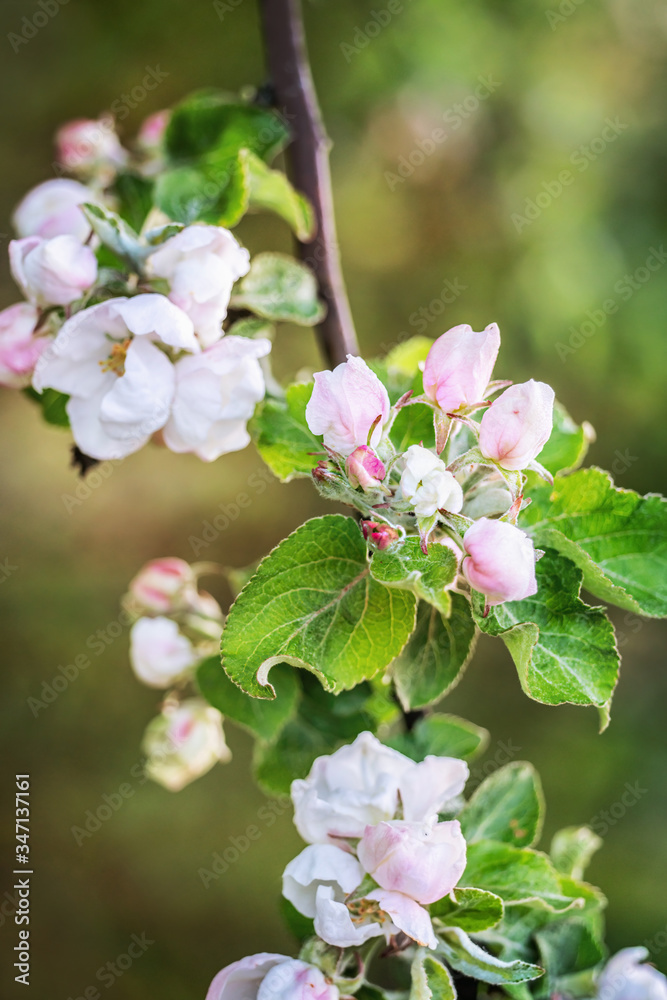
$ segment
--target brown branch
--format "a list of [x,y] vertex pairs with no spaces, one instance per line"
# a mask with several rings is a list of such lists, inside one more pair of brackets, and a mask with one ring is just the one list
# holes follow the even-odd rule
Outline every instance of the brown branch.
[[299,0],[260,0],[263,30],[268,66],[278,108],[285,116],[293,137],[288,153],[291,178],[296,188],[308,197],[315,211],[317,230],[313,241],[307,245],[300,244],[300,255],[316,274],[321,295],[327,305],[327,315],[317,330],[321,349],[329,365],[333,366],[345,360],[347,353],[358,354],[357,341],[341,268],[336,232],[329,162],[330,143],[323,124],[311,73]]

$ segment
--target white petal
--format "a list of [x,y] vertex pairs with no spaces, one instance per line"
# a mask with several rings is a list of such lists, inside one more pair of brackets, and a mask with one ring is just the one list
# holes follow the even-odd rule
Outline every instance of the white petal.
[[437,941],[428,911],[412,899],[402,893],[379,889],[368,893],[367,898],[377,901],[384,912],[388,914],[395,925],[411,938],[422,945],[433,949],[437,947]]
[[415,764],[404,776],[399,786],[402,801],[405,821],[418,822],[429,820],[441,811],[446,802],[461,794],[469,774],[468,766],[464,761],[454,758],[446,757],[428,756],[420,763]]
[[162,295],[151,293],[136,296],[127,300],[117,308],[130,331],[137,336],[144,336],[159,340],[168,345],[184,349],[196,353],[200,348],[194,333],[192,321],[184,312]]
[[316,912],[316,897],[318,888],[323,885],[329,885],[333,890],[335,896],[341,900],[359,885],[363,877],[363,871],[358,861],[350,854],[340,848],[329,845],[310,845],[288,864],[283,875],[283,895],[305,916],[314,917]]
[[380,936],[385,932],[382,924],[371,921],[360,924],[355,924],[346,905],[334,898],[334,892],[331,887],[321,885],[317,892],[314,924],[316,933],[326,942],[337,947],[351,947],[360,945],[370,938]]
[[118,378],[101,403],[100,416],[109,435],[120,439],[137,438],[143,439],[163,426],[167,420],[173,396],[175,380],[174,367],[166,356],[151,342],[143,338],[136,338],[128,347],[125,362],[125,374]]
[[100,408],[106,392],[104,388],[100,394],[86,398],[72,396],[68,402],[66,408],[75,442],[82,452],[88,456],[102,460],[121,459],[143,447],[149,441],[149,436],[132,438],[122,441],[110,435],[100,420]]

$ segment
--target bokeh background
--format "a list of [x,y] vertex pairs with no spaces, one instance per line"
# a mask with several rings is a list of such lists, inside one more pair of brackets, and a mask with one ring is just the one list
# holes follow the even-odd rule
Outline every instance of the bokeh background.
[[[666,489],[664,402],[667,262],[648,276],[644,263],[667,237],[665,84],[667,79],[667,8],[653,0],[405,0],[387,22],[385,0],[321,0],[305,4],[313,67],[330,134],[340,240],[352,305],[364,351],[371,355],[416,332],[434,336],[462,321],[479,328],[496,319],[504,337],[498,376],[547,380],[577,419],[589,419],[598,432],[591,459],[614,470],[618,484],[645,491]],[[253,500],[204,553],[228,565],[245,566],[322,506],[307,482],[249,490],[249,479],[262,465],[252,448],[209,465],[149,448],[115,466],[108,478],[82,488],[68,464],[69,434],[43,425],[27,399],[5,390],[0,397],[1,556],[12,569],[0,585],[4,668],[0,709],[4,745],[3,794],[12,794],[14,772],[32,773],[34,879],[32,902],[33,996],[76,1000],[91,986],[120,999],[202,1000],[211,976],[223,965],[249,952],[293,947],[278,918],[279,874],[299,845],[286,808],[271,826],[257,816],[267,799],[250,782],[248,738],[228,727],[234,760],[175,796],[136,779],[141,731],[156,709],[156,695],[135,683],[128,666],[126,630],[117,635],[118,597],[137,568],[150,557],[173,554],[192,559],[192,538],[242,491]],[[12,207],[29,187],[53,175],[51,136],[63,120],[123,107],[122,134],[129,139],[143,117],[203,85],[235,89],[265,79],[255,0],[116,0],[108,5],[94,0],[4,0],[0,13],[2,174],[0,228],[6,246]],[[505,648],[483,640],[474,663],[444,707],[491,729],[490,759],[503,740],[537,765],[544,779],[548,808],[545,841],[561,825],[592,821],[607,825],[604,847],[589,872],[608,894],[610,947],[649,942],[656,964],[667,971],[665,720],[664,628],[621,613],[615,616],[625,657],[611,728],[598,738],[593,710],[541,707],[524,698]],[[14,996],[10,958],[16,932],[10,917],[12,811],[4,812],[0,925],[4,996]],[[283,374],[318,365],[310,331],[283,330],[274,352]],[[254,822],[263,836],[207,889],[198,872]],[[239,233],[252,249],[289,249],[289,235],[279,221],[263,216],[244,221]],[[27,704],[79,653],[88,653],[92,664],[36,717]],[[71,831],[128,781],[135,793],[79,847]],[[144,932],[153,944],[108,988],[95,974]],[[133,108],[124,98],[153,67],[168,75]],[[4,262],[0,267],[0,306],[18,299]],[[52,12],[37,31],[24,27],[41,8]],[[634,806],[619,806],[627,782],[638,790]],[[572,181],[558,189],[563,170]]]

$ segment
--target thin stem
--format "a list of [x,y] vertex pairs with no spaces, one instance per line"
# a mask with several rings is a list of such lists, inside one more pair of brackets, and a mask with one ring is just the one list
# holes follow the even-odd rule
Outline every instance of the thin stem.
[[334,366],[344,361],[348,353],[358,354],[357,340],[342,273],[336,232],[329,161],[330,141],[324,128],[311,73],[299,0],[260,0],[263,32],[269,70],[278,109],[284,115],[292,133],[292,141],[288,151],[291,178],[296,188],[308,197],[314,208],[317,228],[313,241],[307,245],[300,243],[300,255],[317,276],[321,295],[327,306],[327,315],[318,328],[320,347],[329,365]]

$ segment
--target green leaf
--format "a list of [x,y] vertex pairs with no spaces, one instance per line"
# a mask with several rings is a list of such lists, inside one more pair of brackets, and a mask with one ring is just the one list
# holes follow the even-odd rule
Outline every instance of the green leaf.
[[364,683],[349,691],[336,695],[328,694],[310,674],[300,674],[299,678],[303,686],[303,694],[296,717],[291,719],[271,743],[255,745],[254,772],[259,785],[270,794],[288,794],[293,779],[306,777],[315,759],[319,756],[331,753],[343,743],[353,740],[361,731],[375,731],[379,720],[374,707],[375,696],[370,684]]
[[579,467],[585,458],[590,443],[594,438],[594,431],[588,422],[578,426],[569,415],[563,406],[557,402],[554,406],[553,417],[553,429],[549,439],[539,454],[539,463],[554,475],[558,472],[570,471]]
[[305,410],[313,389],[312,383],[307,384],[297,383],[287,387],[285,400],[267,398],[258,407],[248,427],[261,456],[276,476],[284,482],[300,477],[310,477],[312,470],[318,463],[318,452],[326,457],[320,440],[311,433],[305,419]]
[[238,685],[256,697],[270,698],[276,695],[267,677],[272,666],[281,661],[313,671],[328,690],[339,692],[377,674],[400,652],[415,625],[416,600],[410,592],[384,587],[371,578],[365,541],[354,519],[338,515],[329,515],[308,521],[282,542],[260,563],[259,568],[233,604],[223,630],[221,651],[225,670]]
[[[584,971],[593,969],[606,957],[602,943],[583,920],[572,917],[549,925],[535,932],[535,938],[546,974],[544,986],[549,996],[559,992],[565,984],[564,980]],[[589,979],[589,987],[593,986],[592,975]]]
[[518,960],[507,962],[497,958],[472,941],[461,929],[453,928],[440,933],[441,939],[438,946],[438,951],[452,967],[467,976],[492,984],[518,983],[535,979],[542,975],[544,970],[538,966]]
[[371,564],[371,575],[379,582],[391,587],[396,587],[412,591],[417,597],[437,607],[446,616],[451,608],[450,594],[444,589],[455,580],[457,569],[457,559],[452,550],[446,545],[431,545],[427,555],[422,550],[418,537],[410,537],[385,550],[376,552],[373,556]]
[[408,1000],[456,1000],[457,994],[448,970],[430,954],[425,953],[422,949],[418,949],[411,966],[412,984]]
[[478,626],[488,634],[501,636],[514,659],[523,690],[533,699],[546,704],[606,705],[612,695],[618,678],[619,658],[612,625],[602,608],[590,608],[578,598],[583,575],[572,562],[549,548],[537,564],[538,594],[520,601],[510,602],[493,607],[486,618],[482,614],[483,598],[479,595],[473,595],[473,610]]
[[245,159],[248,167],[249,189],[249,206],[273,211],[288,223],[300,241],[307,242],[313,237],[315,229],[315,219],[312,207],[307,198],[297,192],[283,172],[271,169],[257,156],[249,150],[242,150],[241,154]]
[[154,182],[150,179],[129,171],[122,171],[117,174],[113,186],[113,191],[118,202],[118,213],[136,232],[140,232],[145,221],[153,205],[153,192]]
[[405,452],[411,445],[420,444],[427,448],[435,448],[435,436],[433,414],[433,410],[424,404],[417,403],[400,408],[391,428],[389,436],[397,452]]
[[598,598],[647,616],[662,617],[667,615],[667,501],[654,493],[643,497],[633,491],[616,488],[608,474],[597,468],[590,468],[556,479],[553,487],[543,484],[531,490],[532,504],[522,513],[521,524],[531,535],[537,545],[550,546],[568,557],[583,571],[584,587]]
[[220,163],[201,161],[200,163],[177,166],[162,173],[157,178],[154,195],[156,204],[167,215],[178,222],[189,224],[198,221],[231,227],[237,224],[248,208],[249,187],[246,168],[237,157]]
[[431,714],[418,721],[410,733],[401,734],[386,742],[394,748],[417,761],[422,761],[427,755],[458,757],[464,759],[470,759],[483,751],[489,740],[488,731],[456,716],[444,714]]
[[221,666],[219,657],[215,656],[206,659],[198,666],[196,678],[200,693],[226,717],[241,725],[263,740],[273,740],[295,713],[300,695],[299,685],[294,670],[286,665],[277,665],[272,673],[272,681],[276,690],[276,698],[271,701],[251,697],[234,684],[225,673]]
[[396,371],[402,375],[412,378],[420,371],[420,364],[425,361],[430,349],[433,345],[433,341],[429,338],[422,336],[414,336],[398,344],[389,351],[384,360],[385,365],[387,369]]
[[490,840],[510,843],[520,847],[531,846],[538,841],[542,825],[544,809],[544,798],[539,777],[532,765],[524,762],[512,762],[497,770],[484,780],[467,803],[459,816],[463,834],[468,844],[482,840]]
[[94,231],[104,245],[136,271],[150,251],[141,244],[138,234],[118,215],[99,205],[92,203],[84,203],[81,208]]
[[451,612],[449,616],[442,615],[433,605],[421,601],[418,608],[416,628],[403,650],[392,664],[391,671],[397,693],[404,708],[415,709],[428,706],[449,692],[460,679],[473,653],[476,634],[476,629],[468,599],[461,594],[451,593]]
[[326,311],[318,299],[317,283],[313,274],[307,267],[288,255],[276,253],[260,253],[253,258],[249,272],[236,284],[231,304],[237,308],[247,308],[266,319],[289,322],[310,327],[321,321]]
[[242,336],[250,338],[254,338],[263,337],[272,340],[275,333],[275,327],[269,321],[254,317],[243,317],[232,324],[226,332],[227,335]]
[[501,897],[505,903],[510,905],[538,898],[560,897],[560,885],[558,876],[550,861],[543,853],[495,841],[479,841],[468,845],[466,869],[460,881],[468,885],[484,889]]
[[267,161],[277,154],[287,143],[290,131],[278,114],[269,108],[235,102],[222,92],[209,90],[196,92],[188,96],[173,109],[165,137],[166,154],[174,161],[196,160],[212,151],[233,158],[241,149],[246,148]]
[[600,837],[587,826],[567,827],[557,832],[552,839],[550,850],[550,857],[556,869],[564,875],[577,879],[582,877],[594,853],[599,850],[603,843]]
[[449,895],[429,907],[431,915],[438,918],[446,927],[458,927],[468,933],[476,933],[495,926],[503,918],[504,908],[502,900],[495,894],[475,888],[455,888]]
[[23,390],[25,395],[41,407],[43,419],[51,425],[68,428],[70,424],[66,408],[67,403],[70,397],[54,389],[47,388],[40,393],[30,386]]

